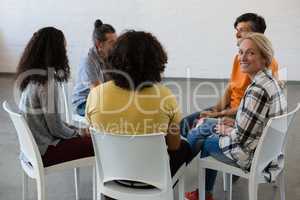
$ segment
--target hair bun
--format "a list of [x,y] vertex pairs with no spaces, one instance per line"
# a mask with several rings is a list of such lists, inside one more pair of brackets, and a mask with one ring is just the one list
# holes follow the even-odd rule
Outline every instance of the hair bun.
[[100,28],[103,24],[103,22],[99,19],[97,19],[94,24],[94,28]]

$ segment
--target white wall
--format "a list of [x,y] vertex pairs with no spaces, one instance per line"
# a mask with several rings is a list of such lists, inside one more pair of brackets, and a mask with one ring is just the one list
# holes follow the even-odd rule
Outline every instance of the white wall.
[[245,12],[256,12],[265,17],[268,26],[266,34],[272,41],[275,49],[275,57],[279,61],[280,67],[285,69],[288,80],[300,80],[300,72],[298,68],[300,53],[300,0],[230,0],[226,1],[216,0],[185,0],[111,0],[107,1],[93,0],[86,1],[72,0],[0,0],[0,72],[15,72],[20,55],[33,32],[44,26],[55,26],[63,30],[67,38],[69,59],[74,73],[80,59],[87,51],[91,44],[91,35],[94,19],[99,18],[106,23],[110,23],[116,28],[118,33],[131,28],[153,32],[163,44],[169,55],[169,62],[165,76],[170,77],[184,77],[188,76],[200,78],[229,78],[233,55],[237,52],[234,34],[233,23],[236,17]]

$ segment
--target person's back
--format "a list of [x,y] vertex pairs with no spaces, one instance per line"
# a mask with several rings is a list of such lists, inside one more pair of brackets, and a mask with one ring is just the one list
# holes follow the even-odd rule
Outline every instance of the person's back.
[[57,83],[53,83],[52,88],[48,88],[49,84],[42,84],[30,82],[24,90],[22,91],[19,106],[20,110],[24,116],[30,128],[42,155],[44,155],[49,145],[56,145],[62,138],[67,139],[78,136],[77,135],[76,131],[63,124],[63,122],[60,116],[58,93]]
[[147,134],[161,132],[167,133],[169,124],[174,123],[178,124],[181,118],[181,114],[175,97],[168,88],[160,84],[154,84],[153,86],[144,88],[138,91],[124,89],[115,85],[114,81],[109,81],[97,87],[92,90],[87,102],[87,111],[86,116],[89,122],[95,127],[106,132],[122,134]]

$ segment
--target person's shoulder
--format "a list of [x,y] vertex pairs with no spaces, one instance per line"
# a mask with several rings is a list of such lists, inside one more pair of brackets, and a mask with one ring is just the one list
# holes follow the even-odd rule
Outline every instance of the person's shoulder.
[[171,89],[164,85],[160,83],[155,84],[153,86],[157,88],[158,92],[159,90],[163,96],[170,95],[172,95],[173,94],[171,90]]
[[91,90],[92,91],[98,92],[106,90],[110,90],[114,88],[116,88],[116,87],[113,81],[109,81],[102,83],[98,85]]
[[278,90],[276,86],[276,80],[272,79],[274,78],[268,79],[270,78],[265,78],[264,80],[258,81],[251,87],[250,94],[252,94],[252,96],[257,96],[255,97],[260,98],[264,97],[269,98]]

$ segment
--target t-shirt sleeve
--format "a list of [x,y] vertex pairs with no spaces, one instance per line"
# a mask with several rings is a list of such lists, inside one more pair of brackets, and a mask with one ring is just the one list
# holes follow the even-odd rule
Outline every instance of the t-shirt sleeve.
[[276,58],[273,58],[271,63],[269,67],[270,69],[271,67],[272,73],[273,76],[278,78],[278,64],[276,60],[274,59]]

